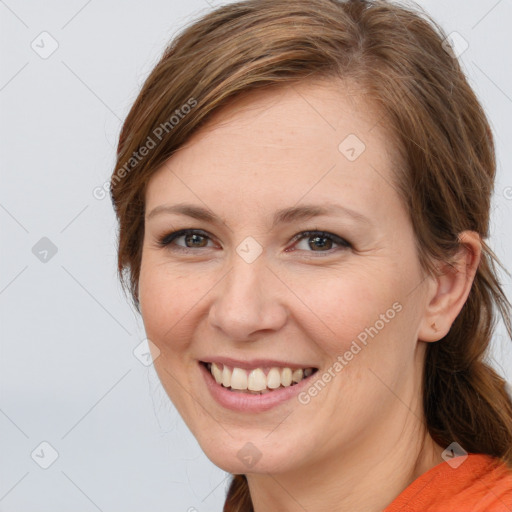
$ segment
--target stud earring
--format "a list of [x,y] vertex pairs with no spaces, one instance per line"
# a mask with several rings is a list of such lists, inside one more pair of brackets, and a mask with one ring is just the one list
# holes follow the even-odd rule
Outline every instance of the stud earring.
[[436,332],[440,331],[439,330],[436,326],[436,323],[435,322],[431,324],[431,328]]

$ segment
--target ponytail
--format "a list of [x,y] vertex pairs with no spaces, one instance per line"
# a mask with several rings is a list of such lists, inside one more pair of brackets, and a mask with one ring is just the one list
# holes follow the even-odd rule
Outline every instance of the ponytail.
[[445,338],[435,343],[430,343],[427,349],[423,394],[424,410],[430,434],[438,444],[445,447],[456,440],[467,453],[481,453],[496,457],[512,468],[512,399],[507,392],[506,383],[485,361],[497,318],[493,314],[496,307],[501,314],[508,334],[512,337],[510,305],[496,277],[496,271],[493,262],[497,260],[491,250],[484,244],[481,261],[469,297]]
[[226,500],[224,505],[223,512],[254,512],[249,490],[246,475],[234,475],[227,493]]

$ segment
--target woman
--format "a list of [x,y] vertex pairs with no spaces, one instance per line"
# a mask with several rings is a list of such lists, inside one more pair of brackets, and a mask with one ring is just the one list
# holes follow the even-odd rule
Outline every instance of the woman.
[[143,318],[161,383],[211,462],[234,474],[224,511],[462,511],[512,511],[512,405],[502,378],[484,362],[496,315],[501,312],[510,335],[510,306],[496,277],[494,255],[486,244],[495,161],[492,135],[485,116],[440,30],[419,14],[384,1],[298,0],[248,0],[219,8],[192,24],[170,45],[144,85],[123,126],[110,190],[119,222],[119,269]]

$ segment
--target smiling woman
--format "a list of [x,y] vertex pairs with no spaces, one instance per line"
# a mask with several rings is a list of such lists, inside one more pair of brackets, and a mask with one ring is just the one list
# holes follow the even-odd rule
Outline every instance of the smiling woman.
[[[425,15],[384,1],[302,0],[247,0],[218,8],[186,28],[167,49],[143,87],[124,124],[110,190],[119,222],[118,270],[143,318],[146,334],[159,352],[154,364],[164,388],[211,462],[234,474],[224,511],[475,511],[504,511],[512,508],[512,404],[503,379],[484,361],[497,314],[501,314],[511,335],[510,306],[495,274],[496,259],[486,243],[495,170],[493,139],[486,117],[442,34]],[[156,130],[177,111],[183,113],[142,158],[129,163]]]

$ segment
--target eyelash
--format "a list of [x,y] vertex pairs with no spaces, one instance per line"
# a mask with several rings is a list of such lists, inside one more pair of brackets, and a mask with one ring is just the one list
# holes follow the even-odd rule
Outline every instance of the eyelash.
[[[330,249],[326,251],[305,251],[314,254],[331,254],[336,251],[351,248],[352,246],[348,241],[334,234],[314,229],[316,230],[308,230],[299,233],[292,238],[292,242],[295,243],[299,242],[304,239],[316,237],[328,239],[340,246],[338,249]],[[202,230],[192,229],[185,229],[169,233],[161,237],[158,241],[158,246],[186,253],[196,251],[196,249],[204,249],[202,248],[195,248],[174,245],[171,249],[171,243],[177,239],[190,234],[194,234],[211,240],[211,237]]]

